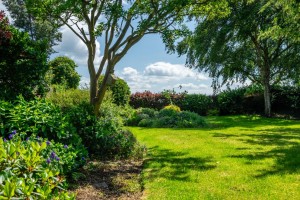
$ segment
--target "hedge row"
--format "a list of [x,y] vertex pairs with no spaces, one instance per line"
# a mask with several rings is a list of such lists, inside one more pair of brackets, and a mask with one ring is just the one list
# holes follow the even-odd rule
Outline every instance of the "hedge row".
[[[239,88],[231,90],[230,89],[223,91],[217,95],[213,96],[198,94],[189,94],[181,93],[183,94],[170,93],[169,98],[163,93],[152,93],[148,91],[135,93],[130,96],[130,105],[135,108],[141,108],[139,107],[161,109],[165,106],[170,104],[170,100],[174,104],[178,106],[183,110],[194,112],[203,116],[210,115],[221,115],[244,114],[263,114],[264,110],[264,103],[263,90],[257,86],[250,86],[248,87]],[[292,87],[288,86],[282,87],[273,87],[271,91],[272,95],[272,111],[278,114],[291,115],[299,117],[300,113],[300,87]]]

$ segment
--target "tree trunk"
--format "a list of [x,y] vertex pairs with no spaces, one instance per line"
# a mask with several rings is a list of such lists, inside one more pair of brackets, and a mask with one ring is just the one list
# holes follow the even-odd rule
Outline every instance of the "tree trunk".
[[271,117],[271,102],[270,85],[270,67],[267,65],[265,65],[262,72],[263,85],[264,89],[264,96],[265,112],[265,116],[267,117]]
[[264,83],[264,95],[265,111],[265,115],[268,117],[272,116],[271,115],[271,101],[270,88],[270,84],[268,83]]

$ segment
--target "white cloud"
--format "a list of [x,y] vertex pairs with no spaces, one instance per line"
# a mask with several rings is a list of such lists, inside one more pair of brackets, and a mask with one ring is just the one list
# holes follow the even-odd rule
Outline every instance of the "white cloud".
[[[53,49],[59,53],[57,54],[67,56],[74,60],[77,65],[81,67],[87,67],[88,51],[86,46],[68,27],[64,26],[61,28],[62,38],[62,42]],[[94,63],[96,67],[99,65],[102,58],[100,52],[100,44],[97,40],[96,43],[96,55]],[[54,56],[59,56],[56,54],[54,54]]]
[[208,78],[206,76],[184,66],[185,65],[177,64],[172,64],[164,62],[157,62],[152,64],[151,64],[146,67],[144,73],[145,75],[150,76],[166,77],[178,79],[185,78],[192,78],[198,80],[208,80]]
[[[126,81],[130,87],[132,92],[148,90],[155,92],[159,92],[165,89],[171,89],[180,90],[178,85],[182,85],[182,90],[186,90],[193,93],[210,93],[209,90],[212,90],[208,86],[198,82],[209,82],[208,78],[203,74],[200,74],[179,64],[172,64],[164,62],[156,62],[145,67],[145,68],[141,73],[136,69],[132,67],[125,67],[118,75]],[[178,84],[179,81],[183,84]]]
[[123,70],[122,74],[125,76],[134,76],[138,75],[138,71],[135,69],[131,67],[125,67]]

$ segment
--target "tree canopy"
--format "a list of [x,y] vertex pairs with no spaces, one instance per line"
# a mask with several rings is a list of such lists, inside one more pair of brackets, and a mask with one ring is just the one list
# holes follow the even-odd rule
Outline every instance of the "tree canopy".
[[51,80],[51,84],[56,84],[65,86],[68,90],[68,88],[72,88],[76,89],[79,85],[80,79],[80,75],[77,73],[75,68],[78,67],[75,62],[71,59],[65,56],[59,56],[54,59],[48,63],[50,68],[49,74]]
[[8,21],[3,12],[0,12],[0,83],[0,99],[11,100],[15,99],[18,95],[22,94],[24,98],[29,99],[37,95],[43,95],[47,89],[47,84],[45,81],[45,75],[48,69],[47,64],[46,44],[42,42],[33,41],[26,32],[20,31],[9,25]]
[[289,78],[299,71],[300,55],[300,43],[283,32],[278,32],[270,35],[270,30],[274,29],[274,21],[278,27],[293,27],[294,23],[289,23],[287,19],[288,15],[284,15],[285,8],[274,4],[268,4],[267,0],[262,1],[258,0],[249,1],[245,0],[241,1],[228,1],[230,12],[226,17],[210,19],[206,16],[202,16],[196,29],[193,35],[187,38],[177,46],[179,54],[187,54],[187,65],[209,73],[214,80],[213,86],[216,88],[226,83],[238,82],[244,82],[250,80],[255,83],[259,83],[264,87],[265,107],[265,114],[269,117],[271,113],[270,100],[270,86]]
[[61,34],[58,30],[59,27],[57,23],[54,23],[57,21],[52,21],[39,19],[37,18],[33,15],[29,13],[26,7],[25,0],[2,0],[4,5],[5,5],[11,16],[13,20],[13,25],[17,28],[21,29],[23,31],[27,32],[30,36],[32,40],[38,41],[43,40],[47,42],[48,47],[48,52],[49,54],[54,52],[53,48],[57,43],[57,42],[61,41]]

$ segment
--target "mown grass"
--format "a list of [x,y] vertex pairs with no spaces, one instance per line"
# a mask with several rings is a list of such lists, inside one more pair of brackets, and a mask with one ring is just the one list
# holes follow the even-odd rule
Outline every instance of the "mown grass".
[[143,176],[144,198],[149,199],[268,199],[300,199],[300,121],[296,121],[280,119],[269,119],[256,116],[235,116],[231,117],[212,117],[206,118],[210,126],[204,129],[165,129],[129,127],[141,143],[147,146],[148,152],[144,163]]

